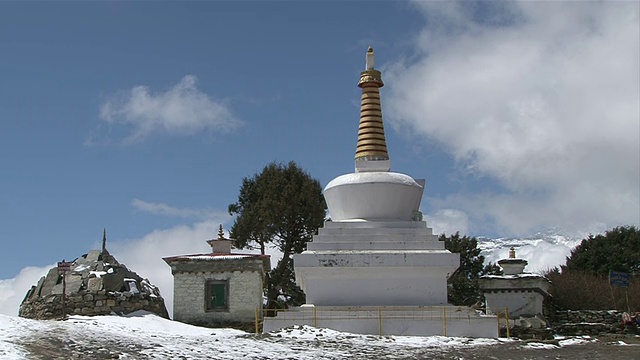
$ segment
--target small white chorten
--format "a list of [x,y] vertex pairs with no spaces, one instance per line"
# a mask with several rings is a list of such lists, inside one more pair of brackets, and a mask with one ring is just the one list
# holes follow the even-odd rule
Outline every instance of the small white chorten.
[[519,316],[530,317],[543,315],[543,306],[545,298],[548,296],[548,291],[550,284],[549,280],[539,274],[523,272],[528,263],[527,260],[516,257],[515,249],[512,246],[509,251],[509,258],[498,260],[498,263],[503,270],[503,275],[486,275],[482,277],[479,282],[480,287],[485,296],[487,313],[502,314],[508,311],[510,317],[515,317]]

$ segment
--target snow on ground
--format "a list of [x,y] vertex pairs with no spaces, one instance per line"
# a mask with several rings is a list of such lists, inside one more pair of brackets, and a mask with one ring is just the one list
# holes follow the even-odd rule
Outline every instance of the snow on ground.
[[553,349],[557,348],[557,346],[553,344],[544,343],[536,342],[531,342],[526,344],[527,347],[533,349]]
[[[149,313],[137,312],[125,317],[117,316],[101,316],[97,317],[71,316],[67,321],[39,321],[0,315],[0,359],[33,359],[64,358],[80,358],[103,359],[109,358],[130,359],[165,359],[172,358],[195,359],[328,359],[351,358],[365,359],[382,358],[393,359],[440,356],[463,349],[479,349],[504,344],[541,349],[559,348],[558,346],[537,343],[521,344],[509,339],[481,339],[435,336],[430,337],[361,335],[304,326],[298,326],[263,335],[256,335],[233,329],[214,329],[198,327],[168,320]],[[590,339],[576,338],[565,338],[558,343],[560,347],[588,343]]]
[[510,340],[504,339],[468,338],[436,336],[423,337],[417,336],[388,336],[366,335],[347,333],[324,328],[315,328],[308,326],[295,326],[272,333],[272,335],[278,337],[295,339],[298,341],[317,341],[320,339],[334,341],[344,341],[356,346],[396,346],[440,349],[448,347],[458,347],[456,348],[490,345],[494,345]]
[[560,346],[564,346],[581,345],[589,342],[593,342],[597,341],[589,336],[577,336],[579,337],[565,338],[559,339],[559,342],[558,342]]
[[0,358],[5,359],[22,359],[26,357],[27,353],[19,345],[15,344],[22,339],[29,336],[34,332],[46,328],[46,324],[43,322],[2,315],[0,315]]

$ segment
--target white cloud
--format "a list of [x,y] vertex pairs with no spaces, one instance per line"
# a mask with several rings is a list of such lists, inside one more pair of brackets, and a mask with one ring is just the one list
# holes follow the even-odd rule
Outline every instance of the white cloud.
[[216,238],[220,221],[208,221],[196,223],[190,226],[182,225],[164,230],[155,230],[141,238],[109,244],[109,251],[115,256],[117,260],[142,277],[149,279],[151,283],[159,287],[161,294],[165,300],[165,304],[171,316],[173,312],[173,278],[170,268],[161,258],[165,257],[188,254],[209,253],[211,249],[205,240]]
[[[196,86],[196,77],[192,75],[186,75],[178,83],[167,91],[152,93],[148,87],[140,85],[135,86],[127,93],[123,93],[113,96],[102,104],[100,108],[100,118],[110,125],[122,126],[129,134],[121,141],[126,144],[142,140],[151,134],[192,135],[207,131],[213,132],[220,131],[228,131],[238,127],[241,123],[233,114],[227,104],[199,90]],[[92,137],[87,143],[97,142]]]
[[558,226],[569,231],[575,231],[603,223],[610,227],[621,224],[638,224],[640,217],[640,63],[639,4],[635,2],[482,2],[482,13],[465,3],[417,2],[416,6],[424,11],[428,25],[415,41],[416,59],[394,63],[386,71],[387,92],[384,96],[387,118],[396,128],[418,133],[421,141],[437,144],[455,157],[466,175],[491,177],[506,189],[503,193],[468,193],[437,200],[444,208],[454,207],[469,214],[471,229],[475,230],[488,220],[499,230],[515,234],[526,234],[544,227]]
[[17,316],[20,304],[31,286],[36,285],[38,281],[41,277],[46,275],[50,268],[51,268],[57,265],[53,264],[45,267],[27,267],[21,270],[19,274],[15,278],[9,279],[4,279],[0,280],[0,314],[12,316]]
[[149,202],[138,199],[133,199],[131,204],[135,209],[152,214],[157,215],[176,217],[201,219],[214,218],[228,219],[229,215],[225,212],[209,209],[178,208],[162,203]]
[[451,235],[460,232],[460,234],[465,235],[468,230],[468,217],[464,212],[454,209],[441,209],[432,214],[425,216],[427,223],[427,225],[433,229],[433,233],[438,235],[443,234]]

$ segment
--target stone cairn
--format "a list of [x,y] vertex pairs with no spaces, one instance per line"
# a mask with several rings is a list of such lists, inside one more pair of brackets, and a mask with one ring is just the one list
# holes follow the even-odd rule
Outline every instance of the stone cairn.
[[[66,272],[66,281],[65,313],[69,315],[108,315],[114,313],[120,315],[126,314],[139,310],[144,310],[168,319],[168,313],[158,288],[119,262],[106,250],[103,239],[103,251],[93,250],[72,262],[71,270]],[[34,319],[53,319],[63,317],[63,286],[62,275],[55,266],[28,291],[20,306],[19,316]]]

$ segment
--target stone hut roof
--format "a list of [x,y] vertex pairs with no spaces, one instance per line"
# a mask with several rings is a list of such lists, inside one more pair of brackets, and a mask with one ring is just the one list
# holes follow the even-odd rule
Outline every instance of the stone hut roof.
[[234,271],[236,270],[265,272],[270,270],[270,255],[252,254],[226,253],[207,253],[205,254],[200,254],[182,255],[162,258],[172,269],[172,273],[180,272],[201,271]]
[[225,238],[222,226],[220,224],[217,238],[205,241],[211,246],[211,253],[173,256],[162,258],[171,268],[173,274],[184,272],[214,272],[237,271],[255,271],[264,273],[270,269],[270,255],[232,253],[231,251],[234,240]]

